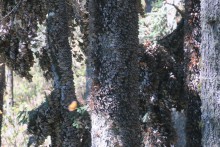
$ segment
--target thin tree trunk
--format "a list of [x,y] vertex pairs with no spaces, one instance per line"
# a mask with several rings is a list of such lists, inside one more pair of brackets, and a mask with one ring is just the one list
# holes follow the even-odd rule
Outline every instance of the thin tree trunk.
[[202,33],[201,46],[202,50],[201,52],[202,60],[201,69],[201,82],[202,86],[201,88],[201,92],[202,108],[201,106],[202,114],[202,127],[203,125],[202,134],[202,147],[220,147],[220,116],[219,118],[220,112],[220,55],[220,16],[220,0],[201,0],[201,19]]
[[118,146],[129,147],[136,147],[140,146],[141,140],[139,119],[138,110],[138,78],[139,74],[137,65],[138,65],[137,55],[138,39],[138,23],[137,4],[136,0],[113,0],[109,1],[105,0],[91,0],[89,3],[90,22],[89,26],[90,32],[89,31],[90,50],[88,62],[90,71],[92,72],[92,88],[90,92],[91,95],[90,100],[92,126],[91,132],[92,140],[92,147],[114,147]]
[[8,69],[6,73],[7,73],[6,90],[7,88],[6,92],[7,90],[8,99],[9,107],[13,107],[14,105],[14,101],[13,86],[13,70],[9,69]]
[[177,138],[178,136],[176,143],[175,142],[174,147],[186,147],[186,133],[185,129],[186,123],[186,117],[184,112],[179,112],[174,109],[172,112],[172,120],[174,125],[175,131],[176,129]]
[[2,140],[1,137],[2,121],[3,111],[3,99],[4,95],[5,83],[5,65],[3,61],[1,54],[0,57],[0,112],[1,110],[0,114],[0,147],[2,142],[1,141]]

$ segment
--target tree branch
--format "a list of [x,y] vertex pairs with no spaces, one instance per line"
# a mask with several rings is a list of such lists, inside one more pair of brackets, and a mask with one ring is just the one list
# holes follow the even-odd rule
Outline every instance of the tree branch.
[[16,12],[18,9],[20,5],[23,0],[20,0],[16,6],[7,14],[2,18],[0,19],[0,23],[1,22],[14,12]]
[[185,13],[183,9],[182,11],[177,5],[166,2],[166,4],[171,5],[177,10],[177,13],[178,11],[183,18],[185,17]]

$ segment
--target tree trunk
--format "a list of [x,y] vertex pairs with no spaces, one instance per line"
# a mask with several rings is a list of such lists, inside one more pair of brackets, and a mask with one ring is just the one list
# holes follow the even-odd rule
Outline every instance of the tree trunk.
[[186,101],[186,112],[185,110],[186,118],[186,146],[193,147],[200,147],[201,145],[201,128],[200,124],[201,120],[201,100],[199,94],[199,74],[200,67],[199,69],[200,51],[201,36],[200,17],[200,0],[185,0],[185,21],[184,51],[184,66],[185,72],[184,70],[185,77],[184,82],[185,80],[185,94],[184,94]]
[[201,92],[202,108],[201,106],[202,114],[202,127],[203,125],[202,134],[202,146],[207,147],[215,147],[220,146],[220,116],[219,118],[220,110],[220,60],[219,62],[220,56],[220,42],[219,44],[220,36],[220,21],[219,23],[220,17],[220,0],[201,0],[201,19],[202,33],[201,46],[202,50],[201,54],[202,58],[201,73],[201,82],[202,86],[201,88]]
[[[174,147],[187,147],[186,144],[186,133],[185,129],[186,125],[186,117],[184,112],[179,112],[174,109],[173,108],[172,115],[172,119],[176,133],[178,138],[177,139],[176,144],[175,142]],[[190,145],[189,147],[191,147]]]
[[58,113],[57,116],[60,121],[60,125],[56,125],[57,128],[53,129],[58,131],[55,133],[61,133],[55,137],[55,141],[60,139],[60,141],[56,141],[57,143],[53,146],[72,147],[78,147],[80,141],[79,136],[77,136],[76,128],[72,127],[73,120],[72,122],[74,112],[69,112],[68,107],[72,102],[76,101],[73,79],[72,62],[72,55],[68,40],[69,31],[68,26],[68,18],[66,8],[67,3],[63,0],[48,0],[47,5],[48,10],[47,27],[47,31],[48,51],[51,61],[51,67],[53,76],[54,84],[54,94],[51,98],[49,103],[56,109]]
[[0,57],[0,147],[1,145],[1,135],[2,123],[3,105],[4,90],[5,88],[5,65],[3,61],[1,54]]
[[13,86],[13,70],[8,68],[6,74],[7,74],[6,89],[8,97],[8,104],[10,104],[6,107],[13,107],[14,105],[14,101]]
[[150,45],[145,45],[144,55],[141,56],[140,64],[141,72],[141,84],[140,89],[141,93],[140,97],[141,101],[141,107],[144,108],[141,112],[145,109],[145,114],[143,120],[146,125],[145,130],[144,142],[146,147],[151,146],[158,146],[160,147],[165,146],[169,147],[175,144],[177,138],[176,133],[173,127],[173,122],[175,124],[180,123],[174,120],[172,123],[171,113],[171,109],[175,107],[178,112],[183,109],[184,102],[182,98],[183,92],[183,46],[184,28],[183,30],[184,22],[180,21],[179,25],[173,32],[157,42],[160,44],[156,46]]
[[137,65],[138,65],[137,55],[138,39],[138,23],[137,4],[136,0],[114,0],[110,1],[104,0],[91,0],[89,3],[90,20],[89,24],[90,34],[89,32],[90,50],[88,61],[90,71],[92,71],[92,88],[90,92],[90,103],[92,126],[91,132],[92,140],[92,147],[114,147],[118,146],[129,147],[136,147],[140,146],[141,142],[140,128],[138,110],[138,78],[139,74]]

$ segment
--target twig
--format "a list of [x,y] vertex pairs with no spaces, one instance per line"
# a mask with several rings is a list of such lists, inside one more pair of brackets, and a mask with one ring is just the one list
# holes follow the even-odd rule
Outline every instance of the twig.
[[0,22],[1,22],[10,15],[14,12],[18,11],[17,10],[16,8],[18,8],[20,4],[23,0],[20,0],[16,6],[7,14],[1,19],[0,18]]
[[185,14],[184,11],[180,10],[178,6],[177,5],[166,2],[166,4],[171,5],[177,10],[177,13],[178,11],[183,18],[184,18]]

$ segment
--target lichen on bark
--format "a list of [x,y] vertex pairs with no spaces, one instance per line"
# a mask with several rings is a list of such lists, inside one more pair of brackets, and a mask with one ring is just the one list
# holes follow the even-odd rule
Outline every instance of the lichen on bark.
[[138,36],[138,21],[137,2],[134,0],[116,0],[110,1],[104,0],[91,0],[89,3],[89,11],[90,15],[89,20],[89,39],[90,43],[89,47],[88,68],[91,69],[91,74],[92,84],[90,94],[90,103],[92,126],[91,132],[92,138],[92,147],[105,146],[140,146],[141,140],[140,129],[140,125],[138,113],[138,106],[137,102],[138,94],[138,80],[139,72],[137,66],[138,62],[137,58]]
[[206,147],[215,146],[220,146],[220,141],[219,134],[220,126],[219,121],[220,105],[220,85],[219,87],[220,79],[220,60],[219,62],[220,56],[220,50],[219,46],[220,34],[220,25],[219,21],[220,11],[220,1],[218,0],[212,1],[214,0],[201,0],[201,25],[202,31],[201,29],[202,34],[201,43],[201,74],[200,78],[201,86],[201,96],[202,104],[201,108],[202,114],[202,146]]

